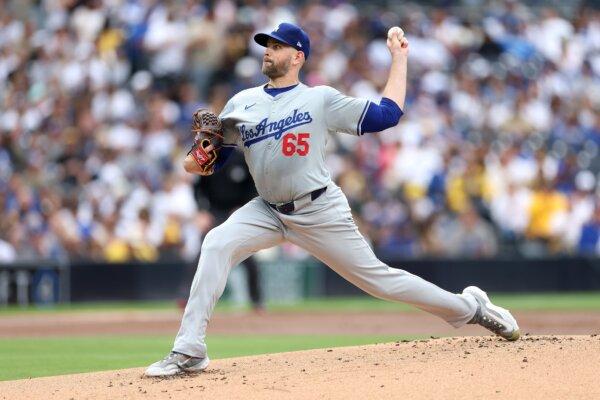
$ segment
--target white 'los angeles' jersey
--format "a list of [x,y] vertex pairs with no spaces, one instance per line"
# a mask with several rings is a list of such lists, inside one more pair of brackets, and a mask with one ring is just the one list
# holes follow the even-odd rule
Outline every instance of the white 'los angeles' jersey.
[[301,83],[294,88],[274,96],[265,92],[262,86],[241,91],[230,99],[219,116],[224,126],[225,146],[237,146],[242,148],[259,195],[270,203],[283,203],[291,201],[329,184],[332,180],[325,164],[325,149],[329,133],[340,132],[361,135],[360,127],[368,106],[368,100],[349,97],[328,86],[309,87]]

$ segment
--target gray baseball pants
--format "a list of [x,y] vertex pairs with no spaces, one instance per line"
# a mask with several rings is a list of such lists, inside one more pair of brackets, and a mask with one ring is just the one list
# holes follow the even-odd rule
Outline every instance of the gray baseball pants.
[[207,326],[216,302],[223,293],[231,268],[259,250],[275,246],[287,240],[306,250],[327,265],[344,278],[369,294],[382,299],[407,303],[442,318],[454,327],[459,327],[467,323],[475,315],[477,304],[472,297],[448,292],[433,284],[403,270],[391,268],[378,259],[356,227],[346,197],[337,185],[331,183],[324,194],[291,215],[282,214],[273,209],[260,197],[255,198],[232,214],[227,221],[211,230],[203,241],[198,268],[192,284],[189,298],[174,345],[173,350],[193,357],[204,357],[207,353],[205,338]]

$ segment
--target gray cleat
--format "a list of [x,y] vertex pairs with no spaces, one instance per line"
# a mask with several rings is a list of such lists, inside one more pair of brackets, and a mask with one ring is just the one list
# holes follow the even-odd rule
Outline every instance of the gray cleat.
[[147,368],[144,375],[151,377],[158,377],[171,376],[182,373],[189,372],[200,372],[207,368],[209,364],[209,357],[202,358],[198,358],[175,352],[172,352],[162,360],[154,363]]
[[510,341],[514,341],[520,338],[520,331],[516,321],[509,311],[501,307],[492,304],[486,293],[477,287],[473,286],[469,286],[463,290],[463,294],[468,294],[474,297],[478,304],[478,308],[476,313],[472,320],[467,323],[472,324],[478,324],[500,336]]

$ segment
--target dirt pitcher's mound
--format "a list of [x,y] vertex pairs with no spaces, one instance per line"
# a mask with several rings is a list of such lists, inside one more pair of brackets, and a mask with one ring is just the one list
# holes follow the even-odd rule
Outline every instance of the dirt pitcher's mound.
[[187,399],[196,398],[219,399],[451,399],[596,399],[600,398],[600,387],[597,382],[600,359],[600,335],[586,336],[529,336],[520,341],[512,343],[489,337],[451,338],[283,353],[213,361],[205,373],[168,379],[142,378],[143,369],[133,369],[4,382],[0,382],[0,399]]

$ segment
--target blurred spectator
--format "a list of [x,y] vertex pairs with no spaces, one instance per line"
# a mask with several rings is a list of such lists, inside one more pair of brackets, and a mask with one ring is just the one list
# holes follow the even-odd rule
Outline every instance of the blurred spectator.
[[75,259],[107,260],[113,262],[180,257],[190,260],[197,254],[202,231],[210,224],[196,209],[191,178],[179,166],[191,140],[189,129],[191,112],[203,104],[217,110],[238,90],[264,83],[259,62],[263,50],[251,42],[254,31],[270,31],[281,21],[288,20],[306,27],[314,44],[302,79],[309,85],[329,84],[346,93],[378,101],[390,60],[385,44],[387,27],[401,24],[411,40],[409,83],[405,114],[399,125],[382,133],[355,138],[343,134],[330,137],[328,162],[333,176],[346,193],[362,229],[377,251],[393,256],[462,255],[486,258],[506,249],[528,255],[592,253],[596,252],[600,162],[600,10],[576,3],[562,4],[560,9],[507,1],[478,0],[448,8],[433,8],[412,4],[353,2],[238,2],[218,0],[212,2],[102,1],[98,0],[29,2],[0,0],[0,260]]
[[529,222],[526,232],[527,237],[531,240],[531,255],[543,255],[547,246],[552,249],[558,244],[557,241],[560,237],[560,220],[564,218],[568,210],[568,202],[566,196],[551,187],[550,183],[540,178],[537,187],[532,194],[529,211],[530,215]]
[[582,228],[581,234],[578,245],[578,249],[581,254],[597,256],[600,255],[600,207],[597,206],[595,211],[593,220],[584,225]]
[[0,238],[0,263],[11,263],[15,261],[16,259],[16,252],[14,247],[8,242]]
[[457,219],[452,222],[445,233],[445,237],[443,242],[447,253],[452,256],[464,256],[472,258],[491,257],[497,254],[497,242],[496,235],[491,225],[481,218],[472,206],[467,206]]

